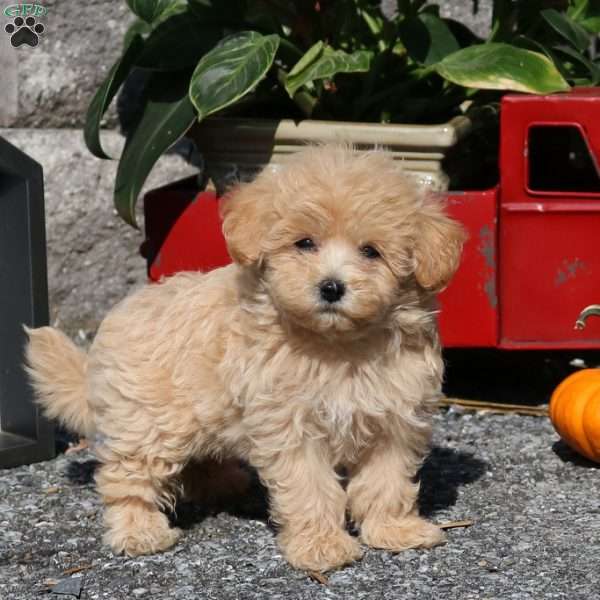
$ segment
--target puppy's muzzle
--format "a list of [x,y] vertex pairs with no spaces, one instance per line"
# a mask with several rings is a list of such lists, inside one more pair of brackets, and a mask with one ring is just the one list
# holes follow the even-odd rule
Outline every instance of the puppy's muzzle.
[[328,279],[321,282],[319,286],[320,295],[323,300],[331,304],[339,301],[344,296],[346,289],[344,284],[338,280]]

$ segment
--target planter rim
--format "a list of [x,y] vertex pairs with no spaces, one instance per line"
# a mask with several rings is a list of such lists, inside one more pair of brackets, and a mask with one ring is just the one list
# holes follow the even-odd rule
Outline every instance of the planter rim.
[[[468,117],[460,115],[445,123],[434,125],[368,123],[364,122],[330,121],[306,119],[299,121],[288,119],[259,119],[214,117],[195,125],[190,133],[197,141],[201,147],[206,145],[202,143],[203,134],[210,138],[225,130],[232,135],[232,142],[237,145],[241,142],[251,140],[253,144],[262,141],[274,140],[278,143],[305,144],[313,142],[349,142],[359,145],[391,147],[406,146],[443,150],[452,146],[471,132],[472,123]],[[222,137],[216,145],[221,147],[224,142]],[[214,140],[208,145],[213,146]]]

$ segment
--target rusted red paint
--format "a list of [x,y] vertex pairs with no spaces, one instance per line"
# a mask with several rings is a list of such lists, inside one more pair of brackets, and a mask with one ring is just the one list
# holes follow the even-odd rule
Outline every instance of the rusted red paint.
[[471,191],[449,194],[447,206],[449,214],[462,223],[467,229],[469,237],[465,245],[459,269],[449,286],[440,296],[440,326],[444,345],[454,347],[493,347],[498,343],[497,284],[497,241],[496,237],[497,225],[497,188],[485,191]]

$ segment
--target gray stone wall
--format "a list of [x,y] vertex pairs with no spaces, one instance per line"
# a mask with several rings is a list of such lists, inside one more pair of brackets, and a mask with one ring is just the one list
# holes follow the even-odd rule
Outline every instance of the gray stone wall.
[[[146,278],[145,263],[138,251],[144,235],[124,224],[113,211],[112,196],[117,162],[95,159],[85,148],[81,129],[89,101],[120,52],[124,33],[132,19],[124,0],[88,0],[84,3],[71,0],[39,0],[48,10],[48,14],[40,19],[46,28],[37,47],[23,46],[13,48],[4,29],[10,18],[0,14],[0,135],[38,161],[44,167],[50,305],[52,322],[84,345],[91,338],[106,311],[135,287],[143,284]],[[168,155],[161,159],[147,182],[146,189],[159,186],[192,174],[196,171],[178,156]],[[124,140],[118,131],[116,112],[113,105],[105,118],[103,140],[112,156],[118,156]],[[12,2],[0,3],[0,10]]]
[[[112,203],[112,193],[117,165],[116,161],[105,161],[94,158],[86,149],[80,129],[0,129],[0,135],[39,162],[44,168],[48,265],[48,280],[52,324],[61,328],[84,344],[92,337],[102,317],[110,307],[120,300],[134,287],[142,285],[146,278],[145,260],[139,255],[139,247],[143,239],[142,233],[125,224],[115,213]],[[197,171],[178,156],[168,155],[161,158],[147,181],[145,188],[150,189],[193,174]],[[118,156],[124,140],[118,132],[108,130],[103,135],[104,148],[113,156]],[[138,223],[144,222],[140,213]]]
[[[13,48],[3,27],[12,20],[0,13],[0,134],[42,164],[45,175],[50,303],[52,322],[83,343],[91,337],[104,313],[133,287],[145,281],[145,265],[137,250],[144,236],[123,223],[115,214],[111,203],[116,165],[115,161],[101,161],[91,156],[83,145],[81,129],[87,106],[94,92],[121,51],[123,35],[132,18],[124,0],[37,0],[49,10],[41,20],[45,29],[38,46]],[[474,25],[478,32],[484,32],[489,23],[491,0],[481,0],[478,16],[472,16],[472,1],[441,1],[444,14]],[[178,157],[172,155],[161,158],[146,187],[155,187],[191,174],[195,170]],[[117,124],[115,107],[109,110],[104,123],[106,143],[115,153],[122,143]],[[395,0],[386,1],[387,10],[393,10]],[[0,4],[0,10],[14,2],[6,0]]]
[[[0,123],[4,127],[76,128],[82,125],[89,100],[119,54],[121,49],[123,36],[132,19],[125,0],[88,0],[81,2],[70,0],[38,0],[49,12],[40,19],[45,28],[38,45],[35,49],[25,45],[15,49],[8,44],[4,28],[12,19],[0,14],[0,32],[4,44],[0,46],[3,78],[0,95],[6,93],[9,86],[4,85],[4,73],[8,71],[16,75],[17,101],[14,113]],[[0,7],[12,5],[14,0],[3,0]],[[115,125],[114,111],[108,124]]]

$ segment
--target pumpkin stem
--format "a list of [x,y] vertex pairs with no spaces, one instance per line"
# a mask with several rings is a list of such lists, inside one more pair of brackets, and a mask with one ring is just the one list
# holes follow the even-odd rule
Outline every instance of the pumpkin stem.
[[582,310],[575,324],[575,329],[582,330],[585,328],[587,318],[591,316],[600,316],[600,304],[594,304],[596,305],[591,305]]

